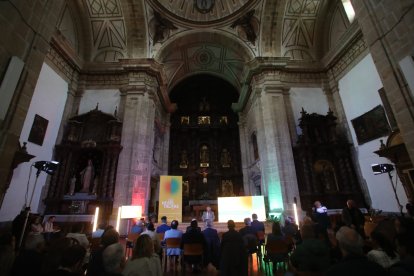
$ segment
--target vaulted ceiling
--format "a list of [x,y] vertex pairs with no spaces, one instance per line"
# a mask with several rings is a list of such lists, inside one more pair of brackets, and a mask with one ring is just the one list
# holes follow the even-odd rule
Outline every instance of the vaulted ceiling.
[[58,28],[60,32],[69,42],[84,62],[85,66],[89,64],[116,62],[120,59],[129,59],[152,58],[164,65],[168,86],[171,87],[187,76],[205,72],[223,77],[239,89],[242,82],[241,78],[245,64],[257,57],[267,57],[284,58],[313,67],[321,66],[320,61],[335,45],[339,41],[350,25],[339,0],[181,0],[68,0],[65,8],[62,13]]

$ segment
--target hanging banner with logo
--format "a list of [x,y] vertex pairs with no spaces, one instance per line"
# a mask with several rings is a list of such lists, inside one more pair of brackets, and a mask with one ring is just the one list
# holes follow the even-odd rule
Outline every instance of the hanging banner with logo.
[[182,176],[160,176],[159,199],[159,207],[158,218],[165,216],[167,217],[168,221],[177,220],[180,222],[182,221]]

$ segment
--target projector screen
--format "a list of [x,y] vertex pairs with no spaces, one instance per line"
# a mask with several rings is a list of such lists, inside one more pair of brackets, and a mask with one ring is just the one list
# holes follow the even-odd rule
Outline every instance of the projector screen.
[[251,217],[253,213],[258,214],[258,220],[262,221],[266,220],[265,205],[263,196],[245,196],[241,197],[218,197],[218,218],[219,222],[226,222],[229,220],[233,220],[236,222],[243,222],[244,218]]

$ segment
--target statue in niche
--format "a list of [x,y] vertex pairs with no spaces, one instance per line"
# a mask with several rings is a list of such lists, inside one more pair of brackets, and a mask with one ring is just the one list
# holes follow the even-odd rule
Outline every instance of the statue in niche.
[[75,174],[73,174],[73,175],[69,182],[69,186],[68,195],[72,195],[70,196],[74,195],[75,191],[76,183],[77,179]]
[[230,167],[231,163],[231,157],[229,151],[225,148],[224,148],[221,153],[220,161],[223,168],[226,168]]
[[178,167],[183,168],[187,168],[188,166],[188,159],[187,152],[186,150],[182,150],[181,153],[181,157],[180,166]]
[[234,196],[233,189],[233,184],[231,180],[223,180],[222,183],[222,196],[229,197]]
[[87,165],[80,173],[82,187],[81,192],[85,193],[89,193],[90,187],[92,183],[93,186],[95,175],[95,171],[93,163],[91,159],[88,159],[88,161]]
[[92,194],[96,195],[97,193],[98,186],[99,182],[99,179],[98,174],[94,179],[93,184],[93,188],[91,194]]
[[206,97],[203,97],[199,105],[199,111],[202,112],[206,112],[210,111],[210,106],[206,99]]
[[200,150],[200,166],[203,167],[208,167],[209,159],[209,150],[207,145],[203,145]]

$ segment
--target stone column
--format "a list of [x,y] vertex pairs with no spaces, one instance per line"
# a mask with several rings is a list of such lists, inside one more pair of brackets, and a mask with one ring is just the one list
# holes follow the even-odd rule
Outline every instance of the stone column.
[[271,213],[280,213],[284,210],[291,210],[295,198],[297,198],[300,209],[300,200],[294,163],[291,139],[289,129],[289,124],[284,96],[286,90],[279,81],[275,81],[275,75],[263,76],[260,80],[254,82],[252,86],[256,93],[260,93],[257,100],[259,101],[257,113],[258,131],[257,135],[259,147],[261,163],[262,181],[263,194],[268,195],[269,209]]
[[248,134],[246,128],[246,123],[243,114],[239,113],[239,134],[241,153],[241,158],[243,178],[243,187],[245,195],[253,195],[254,191],[250,182],[249,170],[248,165],[250,160],[252,160],[250,147],[248,142],[249,140]]
[[138,205],[142,206],[143,215],[147,213],[148,209],[147,203],[149,199],[150,187],[150,180],[154,134],[155,105],[154,102],[154,88],[144,82],[140,85],[128,86],[121,89],[125,102],[123,109],[123,124],[121,144],[123,148],[120,155],[118,165],[116,180],[116,185],[114,199],[114,208],[124,205]]

